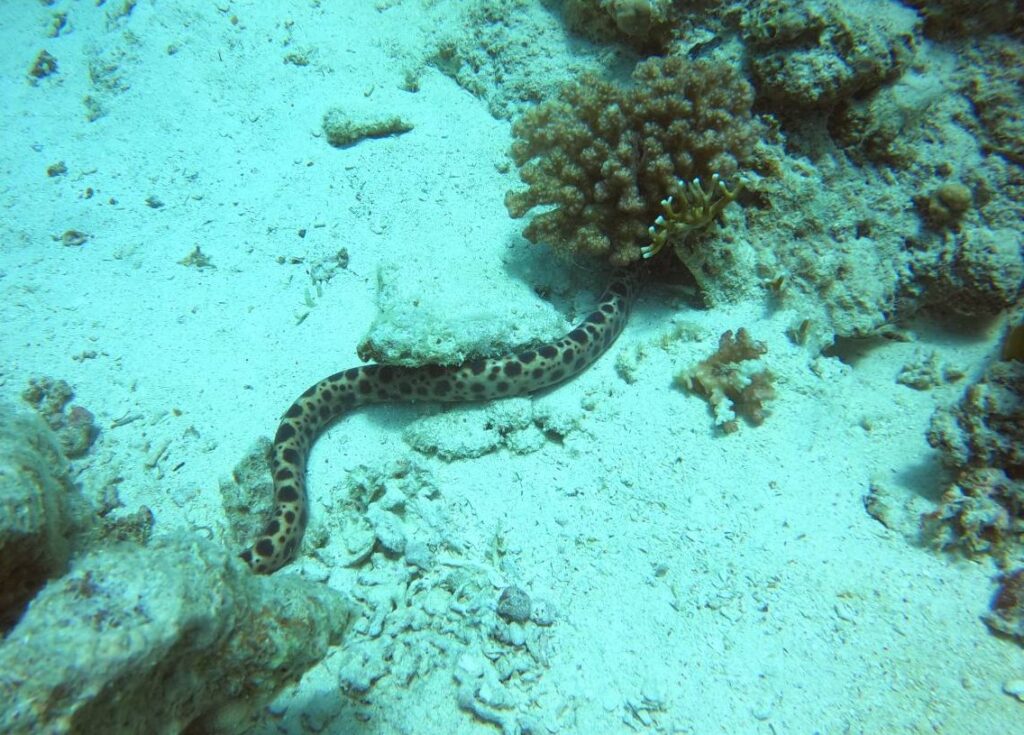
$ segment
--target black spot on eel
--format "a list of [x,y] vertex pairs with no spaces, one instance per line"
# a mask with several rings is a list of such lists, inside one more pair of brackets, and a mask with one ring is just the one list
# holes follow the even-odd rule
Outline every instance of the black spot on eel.
[[275,508],[260,537],[240,555],[255,573],[271,574],[295,558],[308,523],[309,507],[305,478],[307,458],[314,442],[326,426],[355,408],[376,403],[429,401],[442,402],[476,402],[531,394],[570,379],[594,363],[622,332],[644,272],[642,267],[620,271],[606,289],[595,309],[560,340],[496,358],[478,359],[451,366],[432,364],[414,367],[379,364],[367,364],[338,372],[312,385],[290,407],[281,420],[273,442],[270,464],[275,496]]

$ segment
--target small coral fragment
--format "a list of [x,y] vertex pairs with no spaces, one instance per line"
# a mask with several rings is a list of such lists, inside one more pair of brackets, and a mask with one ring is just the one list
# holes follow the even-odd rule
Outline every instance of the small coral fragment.
[[193,267],[199,270],[206,268],[217,268],[212,263],[211,258],[206,254],[202,252],[200,246],[196,245],[193,251],[186,257],[178,261],[179,264],[188,267]]
[[349,147],[368,138],[382,138],[401,134],[413,130],[413,125],[396,116],[385,117],[359,116],[338,108],[332,108],[325,113],[323,119],[323,130],[330,145],[339,148]]
[[922,391],[929,390],[937,386],[957,381],[964,376],[964,372],[957,368],[942,364],[937,352],[931,351],[926,353],[918,351],[913,358],[902,366],[896,378],[896,382],[911,388]]
[[701,396],[707,399],[715,415],[717,425],[727,434],[739,429],[738,417],[742,416],[754,425],[760,425],[766,416],[765,403],[774,397],[773,375],[761,365],[758,359],[767,353],[767,346],[762,342],[753,340],[745,329],[741,328],[735,334],[730,330],[721,335],[718,351],[694,367],[683,371],[676,376],[676,385],[687,391]]
[[66,381],[45,377],[31,378],[28,386],[22,393],[22,399],[33,407],[56,434],[63,452],[67,458],[75,459],[85,455],[99,434],[93,413],[79,405],[69,404],[74,397],[74,391]]
[[973,195],[970,189],[962,183],[957,181],[947,181],[940,185],[927,196],[917,197],[915,203],[922,218],[927,225],[936,230],[954,228],[973,204]]
[[89,234],[73,229],[69,229],[57,238],[64,246],[73,247],[80,246],[86,243],[89,238]]
[[37,85],[38,81],[51,75],[57,73],[58,69],[57,59],[45,50],[41,50],[28,74],[32,83]]

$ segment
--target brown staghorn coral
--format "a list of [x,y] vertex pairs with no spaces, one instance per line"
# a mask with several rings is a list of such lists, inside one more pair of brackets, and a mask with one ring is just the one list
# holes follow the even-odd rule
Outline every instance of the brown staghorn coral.
[[678,181],[719,174],[726,180],[733,179],[740,168],[752,165],[754,148],[764,127],[751,113],[753,89],[734,67],[718,62],[694,61],[672,56],[640,62],[633,74],[633,85],[628,88],[588,75],[563,87],[557,97],[528,111],[512,128],[516,139],[510,152],[528,189],[508,192],[505,203],[512,217],[521,217],[536,207],[554,207],[535,216],[523,231],[530,242],[544,242],[564,251],[606,258],[618,266],[638,260],[650,239],[648,229],[661,212],[661,202],[678,188]]

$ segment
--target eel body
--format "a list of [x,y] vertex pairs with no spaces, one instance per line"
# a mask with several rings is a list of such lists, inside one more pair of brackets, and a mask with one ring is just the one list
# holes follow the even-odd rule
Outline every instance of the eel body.
[[331,375],[308,388],[284,414],[273,441],[270,463],[275,496],[273,515],[256,542],[240,555],[255,573],[270,574],[291,561],[298,551],[309,519],[309,504],[305,478],[307,459],[313,443],[326,426],[357,407],[388,402],[479,402],[534,393],[572,378],[594,363],[621,333],[642,280],[642,267],[618,272],[593,311],[560,340],[496,358],[477,359],[451,366],[432,364],[414,367],[371,364],[354,367]]

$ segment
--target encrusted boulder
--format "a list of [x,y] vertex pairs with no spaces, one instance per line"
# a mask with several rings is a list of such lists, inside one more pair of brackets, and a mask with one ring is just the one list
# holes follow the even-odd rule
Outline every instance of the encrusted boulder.
[[6,629],[17,619],[26,604],[47,579],[63,572],[69,555],[68,533],[71,525],[69,504],[72,488],[66,460],[56,436],[37,414],[0,402],[0,628]]
[[353,613],[347,598],[324,586],[288,576],[271,578],[253,575],[234,554],[200,538],[182,536],[160,539],[147,548],[127,544],[81,557],[67,575],[45,586],[0,647],[0,733],[178,733],[191,726],[206,732],[239,732],[252,713],[324,656],[328,647],[341,642]]

